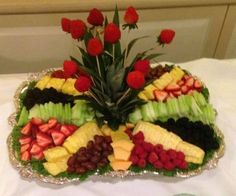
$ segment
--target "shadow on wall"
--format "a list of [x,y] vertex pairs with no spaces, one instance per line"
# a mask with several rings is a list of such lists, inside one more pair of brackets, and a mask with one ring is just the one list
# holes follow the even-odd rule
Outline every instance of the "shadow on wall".
[[0,56],[0,74],[19,73],[25,73],[42,71],[44,69],[55,67],[59,67],[62,65],[63,61],[60,59],[45,59],[34,61],[28,62],[21,60],[23,61],[18,60],[14,60],[9,58],[4,58]]

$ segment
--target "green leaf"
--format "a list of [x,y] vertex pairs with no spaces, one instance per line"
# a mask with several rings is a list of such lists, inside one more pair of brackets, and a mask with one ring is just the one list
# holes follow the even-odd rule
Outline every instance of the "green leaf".
[[201,91],[206,100],[209,101],[209,92],[208,88],[204,87],[206,88],[201,89],[203,90]]
[[70,56],[70,58],[71,60],[76,62],[78,66],[81,65],[79,66],[84,66],[82,62],[81,62],[77,59],[72,56]]
[[146,55],[148,56],[144,57],[144,59],[151,60],[164,54],[162,53],[153,53],[155,54]]
[[115,44],[115,48],[114,57],[115,59],[119,57],[119,55],[120,57],[122,52],[121,49],[120,41],[119,41]]
[[129,42],[127,49],[127,56],[128,56],[131,50],[134,45],[138,40],[150,37],[151,36],[144,36],[136,38]]
[[117,4],[114,12],[113,21],[114,25],[115,23],[119,28],[119,14]]

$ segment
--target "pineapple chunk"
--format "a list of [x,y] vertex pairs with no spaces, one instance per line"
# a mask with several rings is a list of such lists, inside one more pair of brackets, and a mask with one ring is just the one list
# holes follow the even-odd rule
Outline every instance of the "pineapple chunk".
[[144,94],[150,99],[154,99],[154,96],[153,91],[158,89],[156,88],[158,87],[156,87],[152,84],[150,84],[144,88]]
[[61,92],[63,84],[65,83],[65,79],[55,78],[51,78],[51,80],[47,83],[46,88],[51,88],[51,87],[55,89],[59,92]]
[[173,81],[173,79],[171,75],[167,72],[165,73],[158,79],[153,82],[154,86],[156,86],[159,90],[163,90],[167,85]]
[[61,158],[66,156],[69,155],[69,154],[65,148],[60,146],[56,146],[58,147],[50,148],[48,149],[43,152],[46,160],[49,162],[56,162],[56,161],[61,159]]
[[139,93],[138,96],[139,98],[144,100],[147,101],[148,99],[146,95],[145,95],[143,91]]
[[112,144],[110,145],[114,148],[113,149],[118,147],[122,148],[127,151],[131,152],[132,148],[133,150],[134,145],[131,141],[123,140],[119,140],[115,142],[110,143]]
[[49,76],[45,76],[43,77],[39,80],[35,86],[35,87],[41,89],[39,90],[43,90],[46,86],[50,80],[52,78]]
[[65,82],[62,87],[62,92],[66,94],[77,96],[77,95],[81,95],[83,93],[81,93],[75,89],[74,85],[76,81],[76,79],[70,78],[68,78]]
[[178,67],[174,67],[170,72],[170,74],[175,82],[180,80],[184,75],[184,71]]
[[122,170],[123,171],[127,170],[131,165],[133,163],[130,161],[113,161],[115,162],[111,162],[110,164],[114,171]]
[[150,91],[145,90],[141,92],[146,96],[148,100],[153,100],[155,98],[154,95],[153,90],[152,92]]
[[119,140],[128,140],[129,142],[130,139],[128,135],[123,131],[115,131],[117,132],[112,132],[111,135],[112,141],[115,142]]

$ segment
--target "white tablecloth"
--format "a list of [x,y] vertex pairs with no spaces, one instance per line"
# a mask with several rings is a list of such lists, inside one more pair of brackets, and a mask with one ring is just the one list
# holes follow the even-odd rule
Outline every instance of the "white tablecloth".
[[0,75],[0,166],[0,196],[43,196],[54,195],[58,196],[67,195],[79,195],[83,196],[98,195],[106,195],[119,196],[130,195],[141,196],[158,195],[162,196],[177,195],[185,195],[182,193],[187,193],[187,195],[212,196],[231,196],[236,195],[236,105],[236,59],[224,61],[209,59],[202,59],[181,64],[179,64],[201,78],[209,88],[212,102],[218,111],[217,122],[218,127],[222,130],[225,136],[226,150],[224,157],[220,159],[217,169],[205,171],[200,175],[186,179],[178,179],[165,177],[141,178],[114,180],[110,182],[94,181],[89,180],[80,184],[73,184],[62,186],[51,185],[31,180],[26,180],[21,178],[16,170],[9,164],[6,142],[6,137],[11,133],[11,128],[7,122],[7,118],[14,110],[12,98],[16,89],[20,82],[26,79],[27,74],[22,74]]

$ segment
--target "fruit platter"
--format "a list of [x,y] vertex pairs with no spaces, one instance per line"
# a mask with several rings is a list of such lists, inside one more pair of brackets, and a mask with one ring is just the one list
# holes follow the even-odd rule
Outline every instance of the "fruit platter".
[[19,86],[14,97],[16,112],[9,117],[9,122],[13,129],[7,140],[10,161],[19,172],[22,177],[36,179],[48,183],[61,184],[84,181],[94,176],[119,178],[142,175],[158,175],[174,177],[190,177],[201,173],[208,169],[215,168],[220,158],[224,153],[224,136],[215,123],[217,113],[210,101],[209,90],[198,77],[177,65],[153,63],[160,53],[155,53],[157,47],[163,47],[171,43],[175,36],[175,31],[166,28],[157,36],[157,40],[153,47],[130,57],[130,52],[137,42],[148,38],[148,36],[133,39],[122,49],[120,44],[121,34],[120,27],[129,34],[130,31],[136,29],[139,16],[134,7],[128,7],[124,15],[125,24],[120,25],[118,8],[115,9],[112,22],[108,21],[101,11],[95,8],[90,11],[87,20],[87,24],[81,20],[61,19],[62,30],[78,42],[78,50],[81,56],[80,58],[71,57],[64,61],[62,68],[48,69],[41,72],[31,74],[28,79]]

